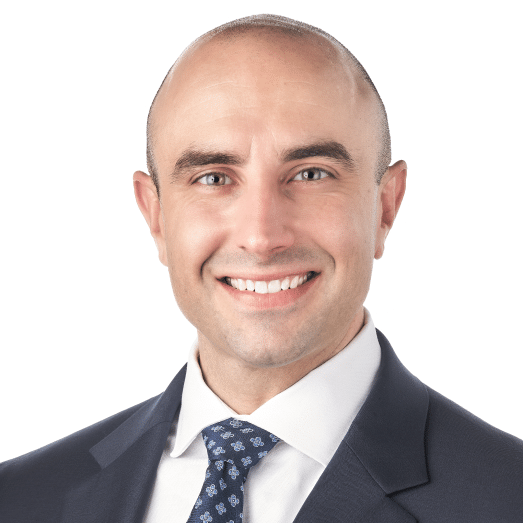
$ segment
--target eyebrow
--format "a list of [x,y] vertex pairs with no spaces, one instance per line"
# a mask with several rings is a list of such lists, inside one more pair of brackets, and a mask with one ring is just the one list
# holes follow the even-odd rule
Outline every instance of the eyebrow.
[[238,155],[229,153],[200,150],[190,148],[183,152],[176,162],[174,168],[171,178],[176,179],[185,171],[195,167],[201,167],[207,165],[217,164],[238,165],[244,163],[244,159]]
[[346,149],[341,143],[334,141],[328,141],[324,142],[320,142],[294,148],[283,151],[282,158],[284,162],[288,162],[298,160],[314,157],[321,157],[339,161],[347,170],[354,170],[355,165],[355,161]]
[[[321,157],[335,160],[341,163],[343,167],[350,171],[354,170],[355,163],[354,160],[346,149],[341,143],[334,141],[326,141],[313,143],[292,148],[286,149],[279,155],[284,162],[288,162],[315,157]],[[200,150],[193,148],[189,148],[183,152],[176,162],[170,178],[174,181],[180,178],[184,172],[192,168],[218,164],[227,165],[242,165],[247,160],[239,155],[232,153],[208,150]]]

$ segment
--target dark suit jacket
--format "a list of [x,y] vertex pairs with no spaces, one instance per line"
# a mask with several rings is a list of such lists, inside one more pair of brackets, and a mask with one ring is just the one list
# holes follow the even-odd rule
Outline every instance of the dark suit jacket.
[[[523,442],[490,426],[424,385],[402,366],[385,337],[377,331],[382,351],[382,360],[371,392],[337,451],[297,516],[296,523],[490,523],[523,523]],[[185,367],[177,375],[164,393],[50,445],[0,465],[0,523],[141,523],[152,488],[158,464],[174,417],[179,407],[185,374]]]

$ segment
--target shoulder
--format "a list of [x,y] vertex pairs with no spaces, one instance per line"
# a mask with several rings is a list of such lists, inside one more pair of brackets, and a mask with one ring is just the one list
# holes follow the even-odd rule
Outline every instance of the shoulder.
[[18,512],[31,498],[41,511],[44,506],[50,511],[60,505],[59,498],[72,486],[100,467],[89,452],[90,448],[108,435],[145,405],[157,399],[152,398],[103,420],[44,447],[0,464],[0,520],[9,521],[10,510]]
[[[490,425],[435,391],[427,387],[429,395],[429,404],[425,435],[426,456],[429,482],[421,488],[398,494],[396,499],[405,501],[407,505],[414,503],[427,507],[432,514],[426,522],[457,521],[480,523],[496,521],[497,523],[512,522],[523,513],[523,441]],[[442,512],[447,518],[442,519]]]
[[[434,465],[437,470],[437,462],[452,459],[463,466],[468,462],[472,470],[479,472],[484,469],[490,473],[515,474],[523,481],[523,441],[492,426],[427,386],[429,393],[429,405],[426,432],[427,449],[440,457]],[[481,478],[476,477],[476,482]]]

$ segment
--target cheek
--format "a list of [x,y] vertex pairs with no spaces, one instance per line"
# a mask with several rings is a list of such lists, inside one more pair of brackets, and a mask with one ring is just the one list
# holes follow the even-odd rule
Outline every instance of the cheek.
[[314,233],[321,243],[324,249],[332,255],[337,265],[346,266],[354,266],[373,259],[374,231],[373,209],[372,203],[366,199],[330,198],[326,205],[322,206],[316,214],[316,219],[312,221]]
[[221,241],[220,226],[221,221],[215,210],[206,205],[196,203],[189,205],[179,205],[175,211],[166,216],[166,239],[169,270],[173,284],[177,291],[186,292],[201,279],[202,266],[217,249]]

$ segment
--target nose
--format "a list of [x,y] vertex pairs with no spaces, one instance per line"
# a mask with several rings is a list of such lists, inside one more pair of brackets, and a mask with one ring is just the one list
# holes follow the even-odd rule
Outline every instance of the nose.
[[236,246],[248,253],[263,257],[268,257],[289,248],[295,241],[292,225],[292,202],[276,187],[272,187],[266,183],[248,188],[238,199],[233,219],[234,223],[234,229],[233,236]]

